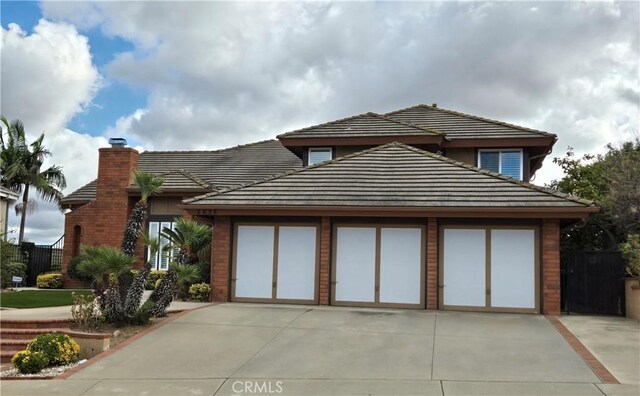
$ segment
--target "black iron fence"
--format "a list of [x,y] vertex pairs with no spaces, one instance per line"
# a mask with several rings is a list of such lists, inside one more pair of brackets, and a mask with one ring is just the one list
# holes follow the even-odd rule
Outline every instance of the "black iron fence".
[[614,315],[625,315],[625,291],[624,282],[626,263],[620,252],[567,251],[561,254],[561,304],[565,312],[576,313]]
[[37,245],[26,242],[19,245],[9,245],[8,248],[11,249],[11,260],[22,262],[27,264],[27,277],[23,285],[26,286],[36,286],[37,276],[43,273],[50,272],[59,272],[62,268],[62,256],[64,241],[64,235],[51,245]]

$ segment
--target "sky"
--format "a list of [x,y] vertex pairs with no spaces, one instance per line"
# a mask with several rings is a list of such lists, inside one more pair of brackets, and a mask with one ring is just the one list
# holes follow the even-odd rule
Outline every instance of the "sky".
[[[370,111],[381,113],[423,103],[556,133],[560,139],[533,182],[542,185],[563,175],[550,159],[572,146],[578,154],[603,152],[605,145],[638,137],[640,98],[640,10],[638,2],[278,2],[52,2],[4,1],[0,2],[0,113],[10,119],[21,118],[31,139],[45,131],[45,144],[54,153],[49,163],[62,165],[68,181],[65,195],[96,178],[98,148],[107,146],[108,137],[126,137],[130,146],[143,150],[215,149],[267,139],[287,131]],[[43,244],[55,242],[63,233],[64,217],[54,204],[40,203],[37,212],[27,218],[26,239]],[[12,214],[8,227],[16,229],[20,221]]]

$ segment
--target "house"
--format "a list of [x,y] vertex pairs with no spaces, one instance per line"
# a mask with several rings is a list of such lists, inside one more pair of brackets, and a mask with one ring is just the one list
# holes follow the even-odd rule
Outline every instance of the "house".
[[[149,230],[154,234],[181,215],[214,224],[211,258],[212,300],[380,307],[391,307],[559,314],[560,308],[559,229],[598,210],[594,203],[528,183],[556,142],[557,135],[431,106],[420,105],[384,114],[367,113],[282,134],[273,140],[209,152],[139,152],[127,147],[100,148],[98,179],[66,197],[62,204],[73,210],[66,215],[65,233],[72,236],[65,248],[65,263],[77,253],[81,243],[107,243],[118,247],[127,215],[137,197],[128,177],[132,170],[141,169],[165,176],[162,193],[150,201]],[[158,269],[167,268],[170,257],[150,258]]]
[[11,190],[4,187],[0,186],[0,230],[1,238],[5,240],[7,239],[8,231],[8,218],[9,208],[13,202],[17,200],[19,196],[19,194]]

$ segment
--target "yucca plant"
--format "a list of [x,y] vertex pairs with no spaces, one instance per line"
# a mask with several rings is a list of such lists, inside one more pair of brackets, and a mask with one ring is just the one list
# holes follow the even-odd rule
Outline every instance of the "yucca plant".
[[163,183],[163,179],[150,173],[142,171],[136,171],[133,176],[133,184],[139,188],[141,193],[141,199],[136,203],[128,220],[124,233],[124,237],[121,246],[122,252],[133,256],[139,239],[146,221],[148,209],[148,198],[153,195],[158,193]]
[[[134,207],[128,219],[125,229],[121,247],[122,252],[135,257],[135,251],[146,221],[148,212],[148,198],[153,195],[158,193],[163,183],[163,179],[150,173],[142,171],[136,171],[133,175],[133,184],[140,189],[141,198]],[[121,296],[128,297],[128,290],[132,281],[131,274],[124,274],[118,278],[118,285]]]
[[[128,289],[124,306],[124,313],[127,318],[133,318],[140,307],[148,276],[151,270],[151,265],[149,261],[147,262],[134,277]],[[141,237],[143,241],[149,248],[150,252],[149,257],[154,257],[159,250],[166,250],[170,247],[167,245],[162,246],[157,238],[153,238],[148,235],[148,233],[142,233]]]

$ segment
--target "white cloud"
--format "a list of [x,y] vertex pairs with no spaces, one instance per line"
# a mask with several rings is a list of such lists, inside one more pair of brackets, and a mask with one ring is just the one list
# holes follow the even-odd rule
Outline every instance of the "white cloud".
[[[45,145],[52,153],[52,157],[45,162],[45,167],[55,163],[62,166],[67,180],[66,194],[94,179],[97,172],[97,148],[108,144],[104,138],[90,136],[69,130],[64,127],[72,117],[89,105],[100,84],[100,75],[93,64],[87,39],[78,33],[74,26],[64,23],[55,23],[40,19],[32,34],[28,34],[15,24],[10,24],[7,30],[2,29],[0,46],[2,67],[0,76],[1,98],[0,112],[9,119],[21,119],[24,123],[30,141],[45,131]],[[38,243],[52,243],[62,234],[64,222],[62,215],[55,205],[41,202],[36,213],[27,217],[26,238]],[[19,220],[11,212],[9,228],[18,228]]]
[[[160,149],[215,148],[267,138],[291,129],[367,111],[383,112],[418,103],[438,102],[441,106],[546,130],[560,135],[555,154],[560,154],[570,144],[580,152],[599,150],[606,142],[624,139],[638,127],[638,3],[506,3],[286,3],[138,2],[134,3],[102,2],[76,7],[74,3],[43,3],[44,15],[66,21],[90,21],[108,34],[122,37],[136,44],[133,51],[118,55],[106,69],[110,77],[146,88],[150,93],[144,114],[138,111],[118,121],[130,137],[148,147]],[[538,182],[548,182],[556,173],[548,160],[538,176]]]

